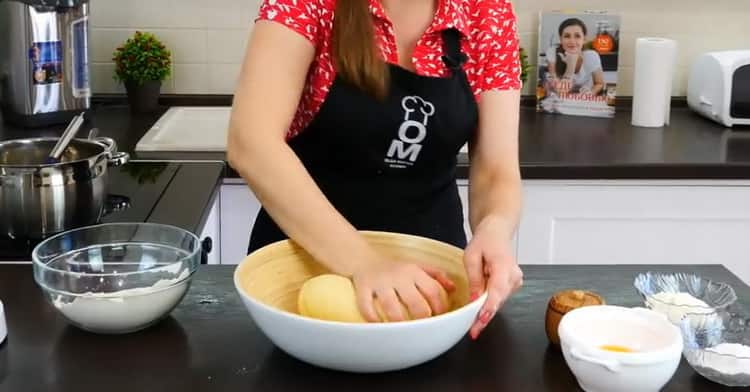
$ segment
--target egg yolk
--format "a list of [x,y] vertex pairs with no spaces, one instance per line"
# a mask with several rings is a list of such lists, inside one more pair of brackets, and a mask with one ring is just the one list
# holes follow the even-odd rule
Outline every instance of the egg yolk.
[[633,352],[635,351],[625,346],[613,345],[604,345],[600,346],[600,349],[608,351],[616,352],[629,353]]

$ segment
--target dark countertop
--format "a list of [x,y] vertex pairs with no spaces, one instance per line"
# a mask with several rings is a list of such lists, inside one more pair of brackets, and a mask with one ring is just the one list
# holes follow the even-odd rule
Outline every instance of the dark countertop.
[[[441,357],[419,366],[401,371],[374,375],[360,375],[323,370],[298,361],[273,346],[255,325],[243,306],[232,282],[233,266],[201,266],[186,297],[167,319],[148,329],[133,334],[116,336],[95,335],[67,325],[63,318],[46,302],[33,280],[31,265],[0,265],[0,299],[4,300],[8,324],[8,339],[0,348],[0,391],[77,391],[223,391],[383,391],[388,390],[435,391],[574,391],[579,389],[560,352],[548,345],[544,329],[544,317],[548,299],[556,291],[569,288],[593,290],[603,295],[610,305],[641,306],[642,302],[631,285],[636,273],[646,271],[688,271],[731,284],[744,306],[750,301],[750,288],[721,266],[566,266],[524,265],[525,284],[475,342],[465,338]],[[725,389],[697,375],[683,358],[678,371],[663,391],[717,391]]]
[[[215,162],[181,162],[172,164],[177,166],[177,170],[147,216],[143,221],[153,223],[166,224],[176,226],[199,235],[203,228],[210,212],[210,208],[218,195],[218,190],[226,168],[225,163]],[[124,183],[118,186],[125,187]],[[122,221],[122,217],[116,219]]]
[[[520,156],[522,177],[529,179],[750,179],[750,127],[727,128],[699,116],[683,106],[675,105],[671,117],[671,124],[663,128],[639,128],[630,125],[630,113],[627,107],[620,107],[614,119],[587,118],[536,113],[533,107],[523,107],[521,113],[520,138]],[[112,137],[118,141],[121,150],[133,151],[137,142],[166,109],[154,114],[132,116],[126,106],[114,104],[95,105],[93,120],[83,128],[98,127],[102,135]],[[151,152],[134,154],[134,158],[164,160],[225,160],[225,153],[196,153]],[[0,124],[0,140],[38,135],[59,135],[64,126],[32,131],[12,127]],[[468,168],[465,156],[459,156],[459,175],[465,178]],[[229,168],[227,176],[236,176],[235,172]]]

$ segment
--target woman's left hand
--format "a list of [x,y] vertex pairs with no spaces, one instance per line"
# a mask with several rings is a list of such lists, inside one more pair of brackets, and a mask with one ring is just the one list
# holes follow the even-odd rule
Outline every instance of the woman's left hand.
[[470,329],[470,337],[475,340],[511,295],[521,288],[523,281],[523,274],[516,261],[511,250],[510,241],[507,240],[500,222],[484,222],[477,227],[472,239],[465,250],[464,261],[468,276],[471,299],[474,300],[486,290],[488,293],[488,297],[475,322]]

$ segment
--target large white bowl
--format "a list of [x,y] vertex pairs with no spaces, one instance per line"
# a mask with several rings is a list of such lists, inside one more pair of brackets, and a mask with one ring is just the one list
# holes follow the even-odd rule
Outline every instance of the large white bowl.
[[395,260],[418,260],[443,268],[458,286],[450,296],[457,308],[447,313],[425,319],[387,323],[351,323],[324,321],[301,316],[296,313],[296,300],[299,289],[306,280],[327,271],[306,252],[292,241],[282,241],[257,250],[236,267],[234,278],[235,286],[252,318],[259,328],[276,346],[297,359],[321,367],[348,372],[369,373],[399,370],[427,362],[448,351],[465,336],[486,299],[486,293],[474,301],[468,303],[468,285],[462,261],[462,250],[446,244],[424,238],[388,233],[362,232],[368,241],[380,251],[393,256]]
[[[583,390],[590,392],[629,392],[633,391],[646,392],[658,392],[673,376],[681,359],[683,344],[680,330],[668,321],[666,317],[654,311],[643,308],[629,308],[617,306],[602,305],[578,308],[566,314],[559,324],[558,331],[565,360]],[[601,345],[617,345],[627,347],[635,351],[630,353],[615,352],[601,349]]]

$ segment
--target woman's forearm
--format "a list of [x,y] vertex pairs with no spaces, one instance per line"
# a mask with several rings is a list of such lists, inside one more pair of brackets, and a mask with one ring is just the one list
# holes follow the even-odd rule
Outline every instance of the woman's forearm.
[[604,86],[604,76],[603,71],[599,70],[594,72],[592,76],[593,80],[592,92],[590,92],[594,95],[597,95],[603,90]]
[[325,197],[296,155],[285,141],[285,135],[302,93],[309,65],[313,60],[314,48],[305,38],[275,22],[259,21],[254,29],[235,95],[229,129],[227,156],[230,164],[244,178],[270,216],[286,234],[332,271],[349,276],[359,263],[363,263],[374,257],[364,240],[346,220],[339,214]]
[[600,94],[603,88],[603,84],[601,83],[595,83],[592,88],[591,94],[594,95],[596,95]]
[[[282,230],[333,272],[349,277],[360,264],[374,258],[371,249],[353,226],[340,215],[322,193],[291,149],[284,143],[264,143],[263,148],[252,148],[232,158],[232,165],[248,183],[264,208]],[[258,145],[247,142],[247,146]]]
[[475,231],[485,224],[499,225],[503,228],[504,240],[512,240],[518,225],[521,206],[521,182],[520,177],[510,173],[506,174],[481,173],[482,169],[473,169],[471,174],[470,199],[470,222],[472,230]]
[[469,206],[471,229],[475,231],[485,224],[500,224],[506,240],[512,239],[518,224],[521,206],[521,180],[518,155],[519,91],[503,91],[501,92],[490,92],[483,95],[480,106],[480,131],[477,146],[472,153],[470,173]]

